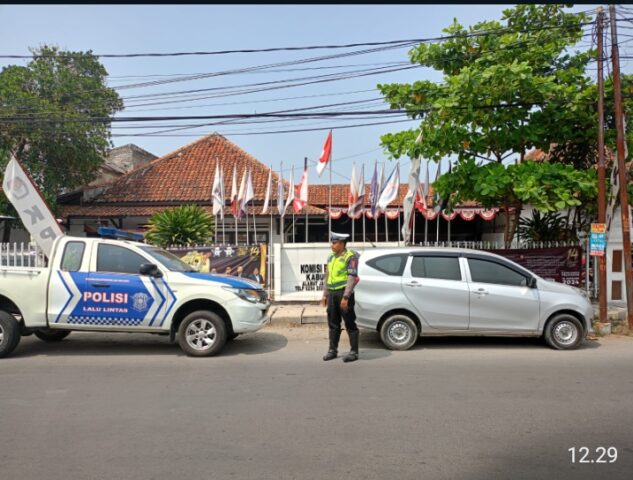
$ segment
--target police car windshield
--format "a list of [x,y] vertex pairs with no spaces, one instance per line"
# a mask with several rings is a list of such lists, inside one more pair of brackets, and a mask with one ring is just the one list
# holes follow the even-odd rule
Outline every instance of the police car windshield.
[[159,248],[148,246],[141,247],[141,249],[154,258],[162,265],[169,269],[170,271],[183,272],[192,272],[197,271],[181,260],[175,255]]

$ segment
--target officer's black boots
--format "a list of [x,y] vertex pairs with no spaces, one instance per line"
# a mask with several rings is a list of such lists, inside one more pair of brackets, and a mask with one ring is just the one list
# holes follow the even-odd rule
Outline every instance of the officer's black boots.
[[329,350],[323,358],[324,361],[328,361],[337,358],[337,352],[335,351]]
[[348,355],[345,356],[343,360],[345,362],[350,362],[358,360],[359,344],[359,331],[354,332],[348,332],[350,341],[351,349]]
[[329,349],[327,353],[323,358],[324,361],[328,361],[337,358],[337,352],[341,331],[339,330],[329,329]]

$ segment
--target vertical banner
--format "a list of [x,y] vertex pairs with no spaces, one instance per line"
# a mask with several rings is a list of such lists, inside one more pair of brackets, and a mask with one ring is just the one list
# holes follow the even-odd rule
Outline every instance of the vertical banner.
[[16,209],[25,227],[32,236],[34,240],[46,255],[50,257],[54,240],[59,236],[63,235],[63,232],[35,185],[13,155],[6,168],[3,183],[3,190],[8,199]]

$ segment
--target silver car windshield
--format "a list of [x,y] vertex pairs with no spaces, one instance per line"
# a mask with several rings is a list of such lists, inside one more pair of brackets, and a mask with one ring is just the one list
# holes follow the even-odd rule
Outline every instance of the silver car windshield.
[[175,255],[160,248],[149,246],[141,246],[141,250],[148,254],[158,261],[161,265],[165,266],[168,270],[178,272],[195,272],[196,270],[184,262]]

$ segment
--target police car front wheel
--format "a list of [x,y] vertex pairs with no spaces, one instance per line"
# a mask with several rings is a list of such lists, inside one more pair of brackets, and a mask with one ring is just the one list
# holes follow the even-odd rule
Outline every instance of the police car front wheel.
[[195,311],[186,316],[181,323],[178,330],[178,341],[181,348],[187,355],[200,357],[205,356],[211,356],[216,354],[222,349],[226,342],[227,338],[226,326],[221,318],[215,313],[208,311]]

